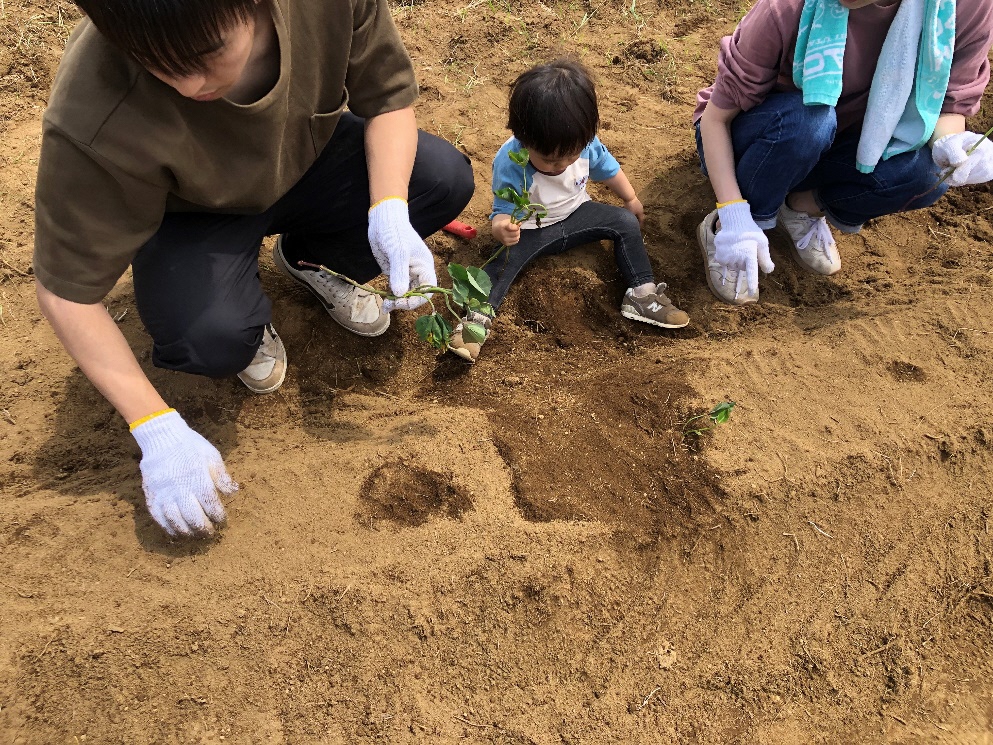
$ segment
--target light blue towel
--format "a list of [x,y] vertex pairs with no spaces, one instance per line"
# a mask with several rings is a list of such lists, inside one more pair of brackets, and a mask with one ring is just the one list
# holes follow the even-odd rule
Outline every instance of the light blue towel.
[[[921,148],[931,136],[941,111],[950,73],[955,41],[955,0],[903,0],[887,34],[874,74],[857,155],[857,168],[864,173],[872,172],[879,160]],[[800,22],[793,69],[794,82],[803,92],[804,103],[808,105],[836,105],[842,90],[843,63],[849,11],[836,0],[805,0]]]

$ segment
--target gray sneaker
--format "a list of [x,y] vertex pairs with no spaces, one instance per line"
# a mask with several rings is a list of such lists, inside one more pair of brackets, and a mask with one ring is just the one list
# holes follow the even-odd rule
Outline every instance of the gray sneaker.
[[[459,323],[453,331],[453,336],[449,343],[448,351],[471,363],[477,360],[481,350],[482,343],[464,341],[462,333],[463,329],[463,323]],[[482,325],[486,331],[486,340],[491,335],[492,317],[476,311],[470,311],[464,321],[475,323]]]
[[816,218],[805,213],[793,210],[784,203],[780,208],[778,215],[778,227],[787,233],[791,250],[799,265],[808,271],[822,275],[833,275],[842,269],[840,255],[829,225],[824,217]]
[[238,375],[239,379],[251,390],[258,394],[270,393],[278,389],[282,384],[285,378],[287,363],[286,351],[282,342],[271,324],[267,324],[263,330],[262,341],[251,363],[242,371]]
[[390,315],[382,310],[382,298],[376,295],[355,287],[340,279],[321,271],[302,270],[292,267],[283,255],[282,244],[282,237],[280,235],[273,250],[273,261],[281,271],[299,282],[318,298],[329,314],[335,321],[348,330],[358,335],[370,337],[379,336],[387,330],[390,324]]
[[689,315],[674,306],[671,301],[663,292],[668,287],[663,283],[659,283],[656,288],[656,292],[642,297],[635,297],[631,288],[626,291],[621,307],[621,313],[624,317],[665,328],[673,329],[685,327],[689,322]]
[[717,262],[714,257],[716,250],[715,240],[716,234],[714,230],[718,217],[718,212],[714,209],[697,228],[697,237],[703,256],[708,284],[714,295],[724,302],[737,305],[743,305],[758,302],[758,292],[749,295],[746,272],[729,269]]

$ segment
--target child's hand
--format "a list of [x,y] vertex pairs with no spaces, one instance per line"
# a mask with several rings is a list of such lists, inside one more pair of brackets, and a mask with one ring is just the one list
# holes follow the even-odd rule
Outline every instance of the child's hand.
[[492,224],[492,232],[494,237],[502,244],[508,247],[512,246],[518,243],[520,239],[520,226],[512,222],[508,216],[502,216],[506,219],[495,218]]
[[639,225],[643,227],[645,218],[644,213],[644,208],[642,202],[636,196],[631,199],[624,202],[624,207],[629,211],[636,216],[639,222]]

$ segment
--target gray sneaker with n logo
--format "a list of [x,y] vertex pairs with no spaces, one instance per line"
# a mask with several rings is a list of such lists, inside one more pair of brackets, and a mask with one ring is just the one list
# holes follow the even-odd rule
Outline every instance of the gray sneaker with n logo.
[[635,297],[631,288],[626,291],[621,307],[621,313],[624,317],[664,328],[682,328],[688,325],[689,317],[685,312],[675,307],[671,301],[663,292],[667,287],[663,282],[656,286],[656,292],[642,297]]

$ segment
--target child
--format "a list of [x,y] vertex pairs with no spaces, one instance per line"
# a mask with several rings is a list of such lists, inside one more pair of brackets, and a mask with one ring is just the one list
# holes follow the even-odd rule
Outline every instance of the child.
[[976,115],[990,75],[988,55],[993,37],[993,2],[980,0],[757,0],[732,35],[721,40],[716,83],[699,93],[695,118],[698,154],[716,192],[717,206],[697,229],[710,288],[719,299],[738,305],[758,301],[758,270],[774,271],[764,230],[780,225],[788,233],[793,254],[802,269],[829,276],[841,270],[841,259],[828,223],[846,234],[858,232],[865,222],[884,215],[933,205],[950,186],[981,183],[993,177],[993,144],[965,128],[965,117]]
[[[518,226],[510,220],[515,205],[496,196],[491,216],[493,236],[508,248],[485,268],[493,284],[488,301],[497,310],[519,273],[536,258],[563,252],[573,247],[605,239],[613,241],[616,262],[628,286],[620,311],[626,317],[665,328],[682,328],[689,323],[688,315],[674,306],[664,293],[666,284],[656,285],[639,228],[645,217],[642,204],[618,164],[596,136],[599,122],[596,93],[590,76],[580,64],[567,60],[559,60],[530,69],[519,76],[511,86],[508,126],[514,135],[500,148],[493,165],[493,192],[509,186],[521,193],[526,185],[532,203],[541,203],[548,211],[539,221],[532,217]],[[624,208],[593,202],[585,189],[589,179],[602,182],[624,202]],[[475,361],[481,346],[463,339],[459,324],[449,349],[466,360]],[[530,155],[525,169],[513,162],[508,153],[526,148]],[[476,313],[468,319],[489,328],[491,319]]]

